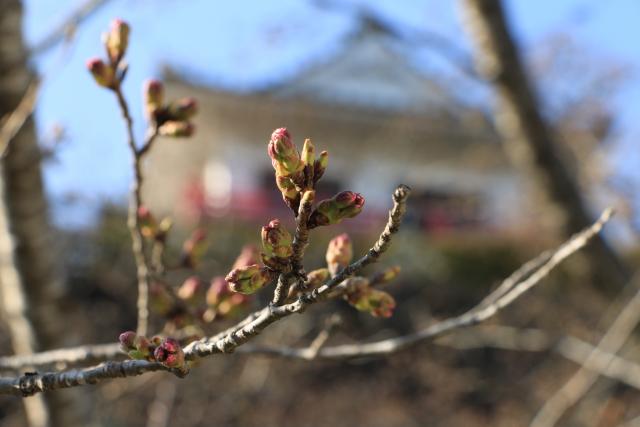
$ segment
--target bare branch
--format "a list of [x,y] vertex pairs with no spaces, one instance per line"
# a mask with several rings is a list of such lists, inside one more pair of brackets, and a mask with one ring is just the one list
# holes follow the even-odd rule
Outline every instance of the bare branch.
[[17,107],[12,112],[8,114],[0,120],[0,157],[4,157],[9,149],[10,143],[14,137],[20,130],[26,121],[31,115],[35,107],[39,86],[39,82],[34,80],[29,85]]
[[[602,353],[608,353],[610,361],[624,344],[640,322],[640,289],[628,302],[613,322],[596,347],[584,362],[582,367],[544,404],[531,423],[531,427],[550,427],[556,425],[560,418],[584,396],[595,383],[599,376],[599,372],[589,369],[591,365],[602,358]],[[636,276],[634,283],[640,283],[640,276]]]
[[[485,306],[481,303],[462,315],[436,323],[414,334],[370,343],[317,348],[311,347],[302,349],[275,347],[241,346],[262,332],[267,326],[288,315],[302,312],[310,305],[327,297],[332,289],[345,279],[376,259],[388,248],[392,234],[397,231],[405,208],[405,203],[409,193],[408,188],[401,186],[394,193],[394,204],[384,231],[372,249],[362,258],[344,269],[328,283],[291,303],[280,306],[270,305],[250,315],[235,326],[213,337],[194,342],[185,347],[185,359],[192,360],[218,353],[228,353],[240,348],[242,352],[267,354],[311,360],[315,358],[336,359],[389,354],[435,338],[459,329],[479,323],[493,316],[542,280],[556,266],[569,256],[585,246],[599,232],[611,216],[612,210],[606,210],[595,223],[559,247],[544,264],[526,279],[520,282],[490,305]],[[19,378],[0,378],[0,394],[17,394],[27,395],[63,387],[72,387],[111,378],[138,375],[148,371],[169,370],[160,364],[143,361],[126,361],[122,362],[108,362],[97,367],[78,371],[25,375]],[[171,370],[175,375],[182,375],[179,370]],[[495,292],[499,292],[503,287],[499,287]],[[114,348],[108,347],[107,352]]]
[[145,252],[144,239],[138,216],[138,212],[143,205],[142,200],[142,187],[144,178],[142,172],[142,160],[144,156],[150,149],[157,136],[157,127],[152,126],[148,132],[144,143],[141,148],[137,148],[133,128],[133,121],[130,114],[127,102],[122,92],[120,83],[113,88],[122,114],[126,124],[128,140],[133,162],[134,178],[131,191],[127,224],[132,238],[132,248],[136,264],[138,285],[138,295],[137,306],[138,310],[137,333],[142,336],[147,334],[149,313],[148,306],[148,299],[150,276],[151,269]]

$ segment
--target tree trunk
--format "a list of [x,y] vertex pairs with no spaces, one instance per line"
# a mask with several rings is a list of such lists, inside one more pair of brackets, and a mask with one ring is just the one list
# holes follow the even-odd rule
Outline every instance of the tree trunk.
[[[64,344],[64,318],[59,305],[64,290],[56,258],[57,253],[48,217],[48,208],[43,186],[40,163],[41,153],[38,146],[33,119],[29,116],[11,142],[6,156],[1,162],[2,186],[2,196],[0,212],[2,219],[0,254],[4,273],[0,277],[3,293],[19,300],[5,299],[4,304],[14,316],[29,313],[34,328],[27,328],[35,331],[35,337],[14,337],[15,350],[24,352],[33,350],[37,342],[44,348],[56,347]],[[26,63],[26,51],[22,37],[22,7],[19,0],[1,0],[0,5],[0,117],[5,117],[17,107],[33,77]],[[74,411],[69,411],[70,400],[75,393],[51,397],[52,425],[77,425],[74,419],[69,417]],[[14,264],[17,270],[11,271]]]
[[[462,7],[466,25],[475,45],[475,56],[478,72],[493,86],[496,98],[495,119],[497,128],[503,139],[506,150],[518,168],[524,170],[534,177],[536,183],[560,214],[562,227],[565,235],[573,234],[592,223],[592,217],[576,178],[572,175],[562,148],[556,141],[556,137],[541,115],[538,103],[522,64],[517,47],[507,25],[501,0],[463,0]],[[603,289],[614,290],[619,289],[629,281],[629,273],[618,256],[599,234],[592,242],[587,252],[596,283]]]

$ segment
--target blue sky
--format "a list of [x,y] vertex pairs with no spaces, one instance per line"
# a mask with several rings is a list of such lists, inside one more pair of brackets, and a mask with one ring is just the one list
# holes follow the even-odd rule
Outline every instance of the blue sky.
[[[91,217],[86,215],[105,200],[125,201],[131,173],[123,126],[111,94],[95,86],[83,65],[89,57],[102,54],[100,36],[115,16],[130,21],[133,31],[129,55],[132,64],[124,87],[134,111],[138,134],[142,134],[141,85],[147,77],[159,77],[162,64],[168,64],[187,70],[203,82],[245,91],[282,81],[310,62],[337,51],[344,36],[354,29],[356,22],[348,7],[340,11],[320,10],[312,6],[312,0],[237,0],[232,2],[209,0],[113,0],[83,24],[71,44],[59,46],[36,60],[35,65],[45,79],[37,109],[37,124],[43,136],[56,124],[64,126],[68,137],[46,169],[47,190],[56,204],[56,220],[61,226],[86,222]],[[640,126],[635,119],[640,113],[640,83],[635,72],[640,64],[640,29],[636,21],[640,13],[640,2],[633,0],[596,1],[592,0],[506,0],[512,27],[526,52],[533,51],[552,34],[564,32],[578,40],[581,46],[605,60],[627,64],[634,71],[619,98],[615,100],[622,148],[612,154],[622,168],[637,168],[639,155],[635,141],[640,134]],[[429,30],[445,36],[464,48],[468,48],[468,41],[461,28],[456,1],[428,0],[342,0],[348,6],[373,8],[400,28]],[[25,33],[30,44],[36,42],[85,0],[26,0]],[[80,198],[70,207],[61,202],[70,193]]]

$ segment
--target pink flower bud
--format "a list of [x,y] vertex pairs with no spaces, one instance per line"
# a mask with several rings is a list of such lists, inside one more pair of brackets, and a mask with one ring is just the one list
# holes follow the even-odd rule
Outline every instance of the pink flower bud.
[[344,233],[333,238],[329,243],[326,254],[326,259],[329,270],[333,276],[336,274],[342,269],[349,265],[353,257],[353,250],[351,241],[348,235]]
[[136,337],[136,333],[132,331],[128,331],[121,333],[119,336],[119,340],[121,347],[124,351],[128,351],[134,349],[135,349],[134,341]]
[[350,304],[360,311],[364,311],[368,312],[375,317],[383,317],[387,318],[392,316],[396,303],[392,296],[385,292],[374,289],[368,288],[367,289],[348,295],[347,299]]
[[268,152],[277,175],[284,176],[290,176],[299,173],[303,167],[299,154],[291,139],[291,136],[286,128],[280,128],[273,131],[268,147]]
[[146,115],[150,119],[155,119],[155,115],[159,110],[163,108],[164,102],[164,87],[161,81],[153,79],[150,79],[145,82],[143,86],[143,95]]
[[154,350],[154,356],[157,361],[170,368],[179,368],[184,367],[185,364],[184,353],[179,343],[174,338],[165,338],[158,347]]
[[104,63],[104,61],[98,58],[93,58],[86,62],[87,68],[93,76],[95,81],[101,86],[108,88],[113,88],[115,83],[115,73],[113,67]]
[[112,23],[110,31],[106,36],[105,43],[108,55],[113,64],[117,64],[124,55],[128,46],[130,28],[127,23],[119,19],[115,19]]

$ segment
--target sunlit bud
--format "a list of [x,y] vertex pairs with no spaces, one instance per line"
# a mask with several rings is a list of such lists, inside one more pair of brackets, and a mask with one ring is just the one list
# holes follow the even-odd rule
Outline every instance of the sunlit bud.
[[274,279],[274,272],[266,268],[261,268],[258,264],[248,266],[234,269],[227,275],[225,279],[229,284],[230,288],[232,291],[244,294],[252,294],[256,292]]
[[153,118],[156,112],[162,108],[164,104],[164,87],[161,81],[153,79],[145,81],[143,88],[143,93],[145,109],[146,113],[149,118]]
[[135,348],[134,341],[136,337],[136,333],[132,331],[128,331],[121,333],[119,336],[119,342],[122,350],[126,352]]
[[163,123],[158,129],[159,135],[169,137],[188,137],[192,136],[195,132],[195,127],[192,123],[185,121],[175,121],[171,120]]
[[196,114],[198,110],[198,106],[197,101],[193,98],[190,97],[177,100],[170,103],[167,109],[167,113],[170,120],[183,121],[192,118]]
[[130,29],[129,25],[125,22],[119,19],[112,21],[110,32],[106,35],[105,45],[106,45],[107,52],[112,63],[117,64],[125,54],[128,44]]
[[184,353],[179,343],[174,338],[165,338],[158,347],[154,350],[154,356],[157,361],[170,368],[179,368],[185,365]]
[[314,182],[317,182],[323,175],[328,165],[328,151],[322,151],[319,156],[319,157],[314,163]]
[[146,206],[140,206],[137,211],[138,221],[139,226],[142,234],[145,238],[154,238],[158,230],[158,226],[156,221],[154,217],[150,211]]
[[348,302],[358,310],[368,312],[375,317],[383,317],[387,318],[392,316],[396,303],[393,297],[386,292],[374,289],[368,289],[361,292],[357,292],[349,295],[347,298]]
[[312,271],[307,274],[307,283],[308,287],[312,288],[316,288],[320,286],[326,282],[330,277],[330,273],[327,268],[323,268]]
[[258,248],[252,244],[248,244],[243,247],[240,254],[235,261],[233,265],[232,269],[243,267],[254,264],[258,263],[260,255]]
[[330,272],[333,276],[342,269],[349,265],[353,257],[353,252],[352,243],[348,235],[344,233],[333,238],[329,243],[326,254],[326,261]]
[[201,228],[197,228],[192,234],[189,239],[186,240],[183,245],[181,258],[183,267],[194,268],[202,256],[206,251],[208,244],[206,237],[206,231]]
[[315,148],[311,140],[312,139],[305,139],[301,156],[302,161],[305,166],[313,166],[315,161]]
[[360,213],[364,205],[364,199],[360,194],[349,191],[344,191],[335,196],[331,199],[321,201],[311,215],[309,222],[309,228],[312,228],[323,225],[337,224],[346,218],[350,218],[354,217]]
[[204,284],[200,278],[196,276],[190,276],[185,280],[177,291],[178,298],[191,303],[196,303],[200,302],[204,300],[205,294]]
[[286,128],[280,128],[273,131],[268,147],[268,152],[277,175],[284,176],[289,176],[297,173],[301,171],[303,166],[298,152],[292,141],[289,133]]
[[115,81],[115,73],[113,67],[104,63],[104,61],[98,58],[94,58],[89,60],[86,64],[87,68],[90,72],[94,78],[97,83],[101,86],[109,88],[113,88]]
[[[292,238],[290,234],[281,224],[279,220],[274,219],[267,225],[262,227],[261,234],[263,250],[263,261],[268,265],[274,264],[277,265],[279,261],[288,259],[292,253]],[[279,260],[272,260],[275,258]]]
[[282,194],[284,202],[295,212],[297,212],[300,200],[300,195],[296,188],[295,184],[291,178],[287,176],[283,176],[276,174],[276,183]]
[[401,270],[400,266],[393,266],[383,271],[378,273],[371,278],[371,284],[385,284],[390,282],[396,279],[399,274]]
[[300,202],[301,205],[306,205],[311,204],[314,202],[315,198],[315,191],[313,190],[306,190],[302,195]]

